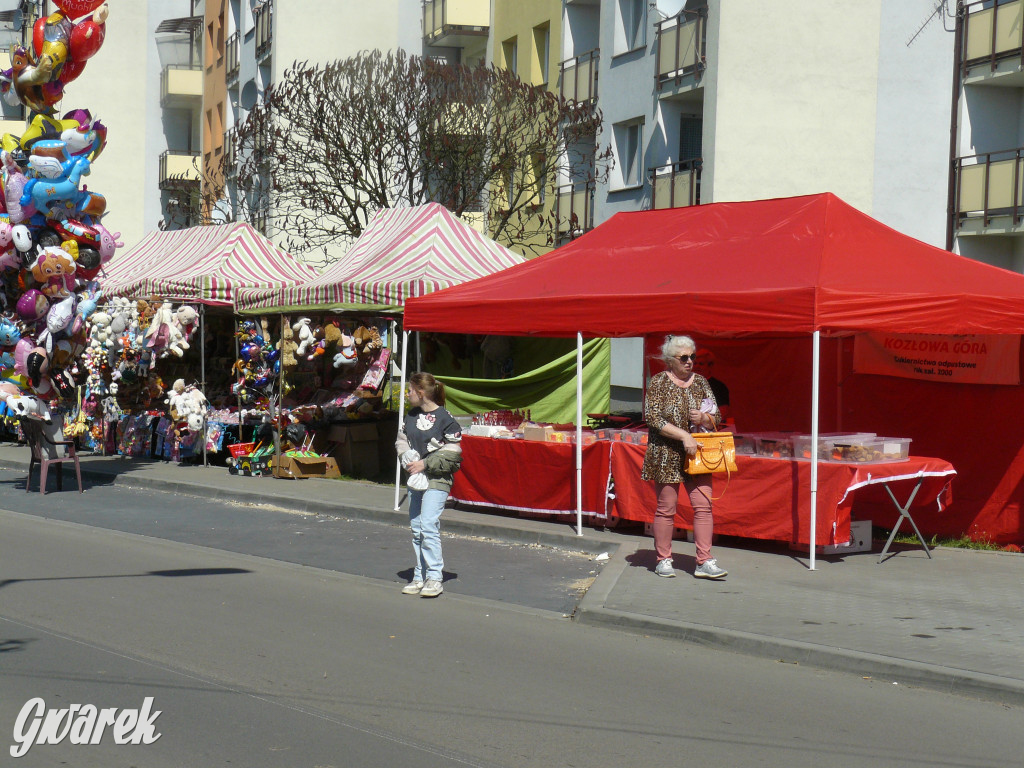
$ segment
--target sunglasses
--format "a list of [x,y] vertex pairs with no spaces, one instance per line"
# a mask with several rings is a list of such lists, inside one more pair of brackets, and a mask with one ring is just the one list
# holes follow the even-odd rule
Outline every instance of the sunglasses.
[[683,354],[676,357],[676,359],[683,363],[688,362],[686,361],[695,362],[696,360],[696,354]]

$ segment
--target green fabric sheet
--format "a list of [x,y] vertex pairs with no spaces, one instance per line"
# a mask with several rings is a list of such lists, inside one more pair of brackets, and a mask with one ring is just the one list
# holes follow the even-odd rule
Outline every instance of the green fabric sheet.
[[[446,388],[447,409],[454,414],[471,414],[495,410],[529,410],[534,421],[556,423],[574,423],[576,415],[576,340],[555,339],[518,338],[514,356],[517,371],[525,371],[508,379],[483,379],[448,375],[432,366],[424,366],[443,382]],[[583,413],[607,413],[610,406],[610,340],[601,338],[585,341],[583,347]]]

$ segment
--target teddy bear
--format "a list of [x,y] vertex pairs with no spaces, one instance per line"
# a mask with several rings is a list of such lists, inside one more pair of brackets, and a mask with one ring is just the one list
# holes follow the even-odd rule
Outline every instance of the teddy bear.
[[294,329],[286,324],[282,324],[282,339],[277,343],[276,348],[280,353],[280,362],[283,369],[290,370],[294,369],[298,364],[297,355],[298,344],[294,341]]
[[174,324],[180,329],[186,340],[191,337],[195,330],[198,322],[198,313],[196,309],[190,305],[182,304],[175,313]]
[[90,340],[89,344],[90,348],[98,351],[103,350],[111,350],[115,348],[116,338],[112,328],[112,317],[107,311],[95,311],[89,318],[90,336]]

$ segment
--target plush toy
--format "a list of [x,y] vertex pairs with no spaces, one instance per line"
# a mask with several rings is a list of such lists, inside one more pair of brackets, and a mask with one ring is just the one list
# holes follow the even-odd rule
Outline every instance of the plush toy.
[[136,310],[139,328],[144,331],[148,329],[155,313],[155,308],[150,303],[143,299],[139,299],[136,303]]
[[90,334],[89,332],[90,344],[90,348],[98,351],[103,350],[110,350],[114,349],[116,342],[116,337],[112,328],[112,317],[107,311],[96,311],[89,318]]
[[173,316],[170,304],[166,302],[155,303],[155,310],[148,328],[145,333],[145,346],[158,353],[168,348],[172,340],[173,324]]
[[296,357],[298,345],[294,340],[294,333],[293,328],[283,324],[282,329],[282,339],[277,343],[276,348],[280,353],[280,361],[281,367],[287,370],[293,369],[297,366],[298,362]]
[[317,342],[311,326],[311,322],[309,318],[303,317],[298,320],[292,325],[292,329],[298,342],[298,346],[296,352],[296,356],[305,356],[310,352],[310,348]]
[[174,320],[175,324],[188,339],[194,332],[198,322],[198,313],[196,309],[189,305],[181,305],[176,311]]
[[358,361],[358,354],[355,347],[354,338],[346,333],[341,332],[341,336],[337,344],[338,351],[334,357],[332,365],[336,368],[353,365]]

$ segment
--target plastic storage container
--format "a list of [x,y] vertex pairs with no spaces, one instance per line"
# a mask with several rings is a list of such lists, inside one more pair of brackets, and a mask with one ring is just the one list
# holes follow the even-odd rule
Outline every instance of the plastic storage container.
[[781,458],[788,459],[793,457],[793,435],[779,435],[765,434],[755,437],[755,451],[758,456],[773,458]]
[[756,439],[754,435],[746,434],[734,434],[734,442],[737,455],[754,455],[756,451]]
[[877,437],[882,445],[881,449],[885,459],[891,461],[906,460],[909,456],[909,448],[912,438]]
[[[833,447],[835,442],[851,442],[876,438],[875,433],[848,433],[821,433],[818,437],[818,461],[825,461],[835,460]],[[793,453],[795,458],[806,459],[811,459],[811,436],[806,434],[793,435]]]
[[845,438],[834,438],[833,447],[834,460],[850,462],[866,463],[903,460],[908,457],[910,439],[904,438],[883,438],[873,437],[868,439],[856,440]]

